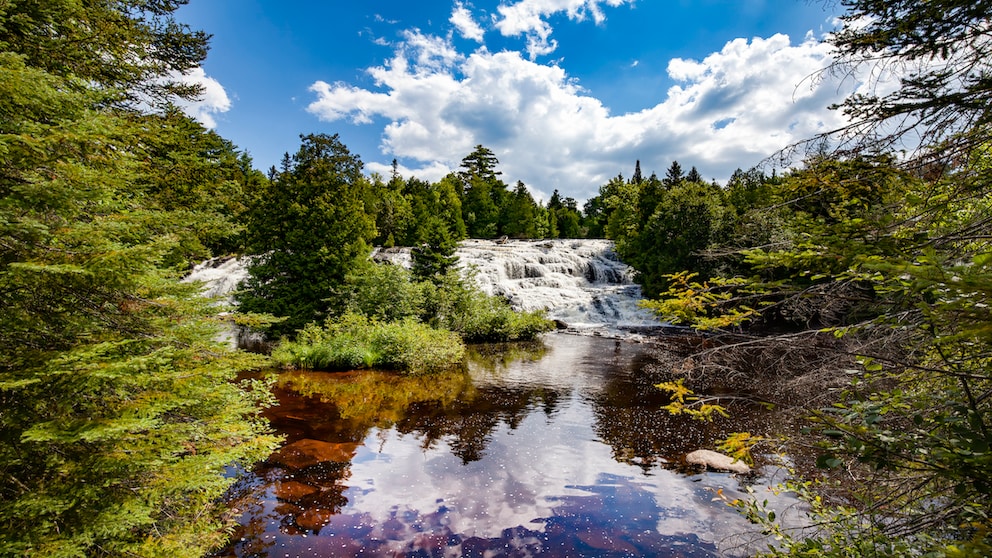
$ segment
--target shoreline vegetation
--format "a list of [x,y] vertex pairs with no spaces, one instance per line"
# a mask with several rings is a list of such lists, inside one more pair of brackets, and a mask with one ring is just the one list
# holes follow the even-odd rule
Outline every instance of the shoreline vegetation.
[[443,275],[433,275],[431,280],[417,281],[413,273],[398,266],[385,263],[371,263],[349,274],[337,297],[341,302],[331,305],[341,310],[326,319],[323,325],[307,324],[292,337],[284,337],[275,345],[271,357],[279,366],[302,369],[327,370],[346,370],[375,368],[396,370],[408,375],[440,372],[461,366],[465,353],[465,343],[531,341],[542,333],[553,330],[556,325],[541,312],[516,312],[504,299],[485,294],[457,269],[446,269]]

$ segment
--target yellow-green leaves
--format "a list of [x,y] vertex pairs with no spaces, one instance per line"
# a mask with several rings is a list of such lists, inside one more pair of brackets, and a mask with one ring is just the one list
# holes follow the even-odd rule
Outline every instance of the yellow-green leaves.
[[723,279],[717,278],[701,282],[694,281],[697,273],[681,272],[669,276],[670,287],[657,299],[643,301],[641,305],[655,312],[660,318],[671,322],[690,325],[701,330],[719,329],[739,325],[756,316],[756,311],[744,303],[744,299],[738,298],[732,288],[746,285],[745,280],[738,278]]
[[693,391],[684,385],[684,379],[680,378],[674,381],[659,383],[655,387],[670,393],[671,402],[663,408],[673,415],[684,414],[700,421],[711,421],[717,414],[724,417],[730,417],[724,407],[718,404],[711,403],[714,399],[695,395]]

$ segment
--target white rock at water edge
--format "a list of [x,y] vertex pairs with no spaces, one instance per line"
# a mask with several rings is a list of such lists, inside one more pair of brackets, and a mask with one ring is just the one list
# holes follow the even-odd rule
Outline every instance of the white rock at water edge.
[[750,472],[750,467],[745,463],[723,454],[709,450],[702,449],[691,452],[685,456],[685,461],[690,464],[700,465],[714,469],[744,474]]

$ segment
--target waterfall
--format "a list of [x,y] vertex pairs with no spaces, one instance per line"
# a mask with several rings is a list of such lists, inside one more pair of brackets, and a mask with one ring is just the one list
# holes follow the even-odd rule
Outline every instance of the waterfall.
[[[633,270],[618,259],[611,241],[599,239],[558,239],[554,240],[510,240],[506,241],[466,240],[459,243],[457,254],[461,268],[474,270],[478,286],[487,293],[505,298],[515,309],[523,311],[545,310],[549,318],[562,322],[572,329],[583,330],[596,328],[623,329],[656,327],[661,325],[653,314],[639,306],[641,295],[640,287],[633,282]],[[409,248],[378,249],[372,258],[409,267],[411,262]]]
[[[181,281],[188,283],[199,282],[202,286],[202,293],[204,297],[217,299],[220,304],[230,306],[234,305],[233,294],[243,280],[247,279],[248,275],[247,258],[226,256],[209,259],[195,266],[192,271]],[[243,348],[251,350],[261,350],[266,346],[266,341],[263,335],[232,323],[218,335],[217,341],[224,343],[234,348]],[[222,312],[220,316],[226,316],[228,312]]]
[[[611,241],[599,239],[558,239],[554,240],[467,240],[460,242],[457,252],[460,268],[473,271],[478,286],[488,294],[503,297],[518,311],[545,310],[548,317],[578,331],[625,330],[657,327],[662,325],[650,312],[640,307],[641,289],[633,280],[633,270],[618,259]],[[205,297],[227,297],[230,304],[230,295],[247,275],[246,258],[216,258],[199,264],[183,281],[201,281]],[[375,249],[374,260],[410,267],[412,262],[409,248]]]

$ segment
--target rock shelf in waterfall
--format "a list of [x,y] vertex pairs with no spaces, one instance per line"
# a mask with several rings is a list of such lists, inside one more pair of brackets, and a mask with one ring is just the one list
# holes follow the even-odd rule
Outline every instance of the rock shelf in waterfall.
[[[487,293],[505,298],[518,311],[545,310],[549,318],[565,324],[571,331],[612,334],[624,330],[652,329],[663,325],[648,311],[640,307],[641,289],[633,280],[633,270],[617,257],[611,241],[600,239],[515,240],[500,241],[472,239],[460,242],[457,252],[460,267],[475,270],[475,278],[480,288]],[[247,274],[245,258],[227,258],[209,260],[198,265],[184,281],[201,281],[206,296],[228,298]],[[411,267],[410,248],[375,249],[373,258],[380,261]]]
[[[485,292],[506,298],[515,309],[524,311],[545,310],[550,318],[557,320],[578,331],[654,328],[662,325],[650,312],[640,307],[641,289],[633,280],[633,270],[618,259],[611,241],[600,239],[558,239],[554,240],[511,240],[500,242],[488,240],[466,240],[461,242],[457,251],[460,267],[475,269],[477,283]],[[378,249],[372,257],[378,260],[405,266],[410,266],[410,251],[406,248]]]

